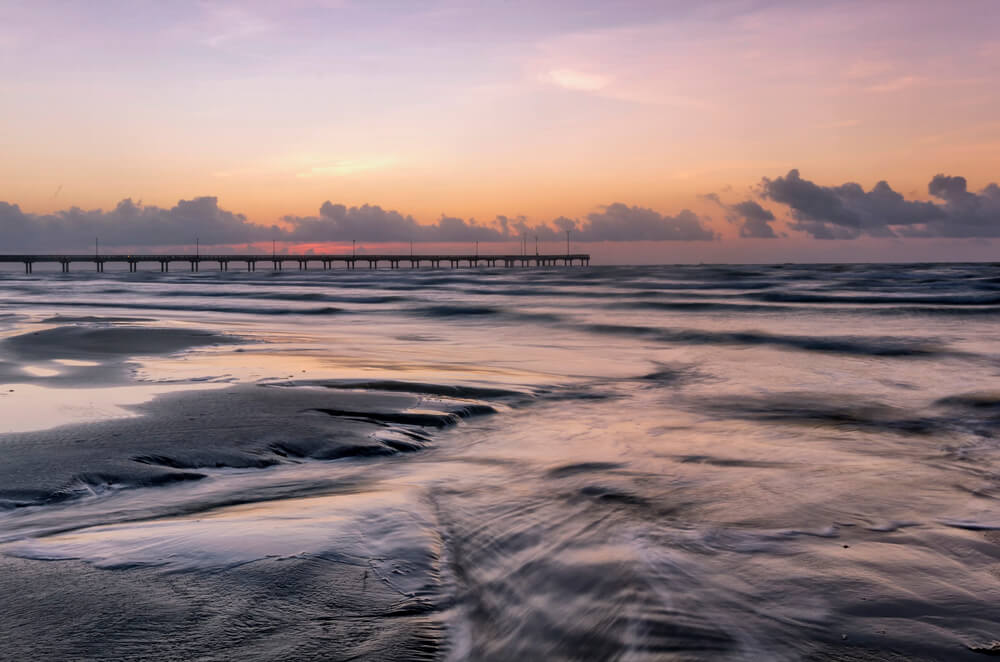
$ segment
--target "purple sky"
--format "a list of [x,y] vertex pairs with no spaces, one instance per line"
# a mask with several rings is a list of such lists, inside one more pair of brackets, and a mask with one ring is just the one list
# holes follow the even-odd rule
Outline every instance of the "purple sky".
[[297,245],[336,246],[353,238],[372,243],[464,244],[476,240],[516,245],[524,233],[557,244],[568,228],[574,242],[606,261],[787,261],[829,259],[997,259],[990,238],[1000,236],[1000,173],[1000,4],[993,0],[824,2],[541,2],[388,2],[349,0],[117,2],[0,1],[0,251],[72,247],[99,232],[109,245],[187,245],[196,236],[226,245],[277,239]]

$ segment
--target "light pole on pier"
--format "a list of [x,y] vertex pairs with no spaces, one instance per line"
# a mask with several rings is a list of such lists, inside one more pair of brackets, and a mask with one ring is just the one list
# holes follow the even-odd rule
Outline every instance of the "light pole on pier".
[[568,228],[566,231],[566,251],[568,257],[570,254],[570,231]]
[[95,238],[95,258],[100,256],[99,255],[99,238]]
[[352,257],[356,257],[356,240],[352,240]]
[[536,256],[538,256],[539,255],[538,240],[539,242],[538,235],[535,236],[535,240]]
[[196,258],[200,258],[200,238],[196,236]]

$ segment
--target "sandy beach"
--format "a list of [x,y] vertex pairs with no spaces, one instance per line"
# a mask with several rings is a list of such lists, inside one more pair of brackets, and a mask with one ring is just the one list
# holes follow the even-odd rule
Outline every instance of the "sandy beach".
[[[719,270],[695,267],[483,274],[105,275],[81,279],[5,276],[0,361],[2,429],[0,475],[0,659],[320,659],[436,660],[579,659],[976,660],[993,652],[1000,597],[995,428],[998,414],[995,280],[978,266],[909,267],[914,283],[944,269],[958,286],[928,298],[915,283],[876,294],[855,291],[860,281],[876,282],[878,265],[827,270],[809,291],[786,287],[800,276],[772,266]],[[109,301],[104,290],[132,289],[129,301]],[[905,313],[876,299],[908,300]]]

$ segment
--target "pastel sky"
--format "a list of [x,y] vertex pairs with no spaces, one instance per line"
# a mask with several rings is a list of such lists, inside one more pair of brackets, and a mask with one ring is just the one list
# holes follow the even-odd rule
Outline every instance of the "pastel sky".
[[0,0],[0,202],[0,252],[16,246],[31,228],[79,225],[81,233],[142,216],[147,223],[206,224],[208,233],[220,222],[278,228],[235,232],[229,243],[277,239],[305,243],[342,242],[374,222],[370,242],[507,241],[527,232],[555,242],[567,228],[609,261],[880,259],[998,259],[1000,246],[1000,192],[988,185],[1000,179],[1000,3],[995,0],[725,1],[620,0],[284,0],[59,0]]

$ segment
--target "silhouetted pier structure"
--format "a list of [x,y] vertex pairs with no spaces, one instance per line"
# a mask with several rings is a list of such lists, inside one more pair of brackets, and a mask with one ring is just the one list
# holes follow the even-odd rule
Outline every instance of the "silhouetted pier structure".
[[0,263],[24,263],[25,273],[33,273],[34,264],[54,263],[61,265],[62,273],[68,273],[72,263],[87,263],[95,265],[97,272],[103,273],[107,263],[127,263],[130,272],[137,272],[139,265],[145,263],[158,264],[161,272],[168,272],[172,263],[187,263],[192,272],[198,272],[202,263],[217,264],[220,271],[229,271],[230,263],[245,264],[247,271],[256,271],[258,263],[270,264],[272,270],[282,271],[286,264],[297,265],[299,270],[308,270],[311,263],[325,270],[333,269],[335,263],[343,263],[346,269],[356,269],[359,262],[371,269],[378,269],[380,262],[392,269],[399,269],[402,263],[416,269],[425,264],[435,269],[445,265],[454,268],[463,267],[536,267],[589,265],[590,254],[483,255],[383,254],[351,255],[331,254],[206,254],[202,255],[168,254],[57,255],[53,254],[26,254],[21,255],[0,255]]

